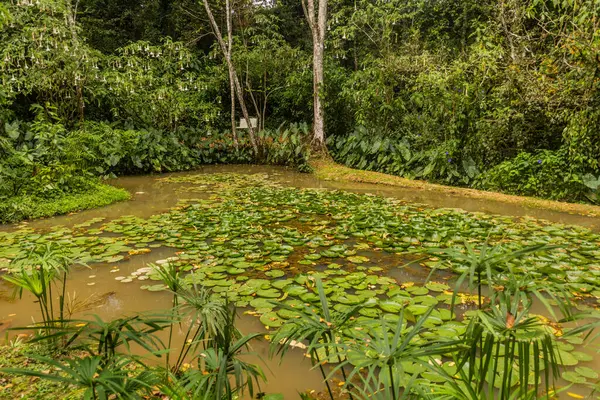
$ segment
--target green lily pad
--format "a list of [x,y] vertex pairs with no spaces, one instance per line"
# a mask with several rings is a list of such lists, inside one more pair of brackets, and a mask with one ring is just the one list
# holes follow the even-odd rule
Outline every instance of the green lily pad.
[[252,308],[264,310],[265,309],[272,309],[276,306],[270,301],[264,298],[255,298],[249,303]]
[[273,287],[281,290],[285,287],[293,283],[293,280],[291,279],[283,279],[281,280],[277,280],[272,282],[271,285]]
[[291,296],[300,296],[300,295],[308,292],[308,290],[306,287],[294,284],[284,287],[283,290],[284,292]]
[[578,364],[579,360],[576,358],[570,353],[563,350],[559,349],[555,350],[557,357],[557,361],[560,365],[567,366],[573,366]]
[[436,292],[441,292],[445,291],[450,290],[449,286],[445,284],[436,282],[428,282],[425,286],[428,290]]
[[280,270],[271,270],[266,272],[265,271],[265,275],[270,277],[275,278],[281,277],[285,275],[285,272]]
[[268,312],[263,314],[260,318],[261,323],[266,326],[268,327],[275,328],[281,327],[283,324],[283,320],[278,316],[276,312]]
[[381,313],[381,311],[379,309],[375,308],[363,308],[365,307],[358,309],[359,314],[370,318],[378,318]]
[[353,263],[359,264],[364,263],[369,261],[369,258],[362,256],[350,256],[352,257],[348,257],[347,260]]
[[147,285],[140,287],[143,289],[153,292],[166,290],[168,288],[163,284],[159,284],[155,285]]
[[115,263],[120,261],[124,259],[125,257],[121,255],[114,255],[105,259],[105,262],[110,263]]
[[417,304],[413,304],[408,306],[407,305],[407,310],[411,312],[414,316],[416,316],[424,314],[428,311],[430,307],[425,305]]
[[595,380],[599,378],[599,374],[597,372],[592,369],[588,367],[576,367],[575,370],[578,374],[586,378],[590,379]]
[[389,300],[384,300],[379,302],[379,306],[383,311],[391,313],[399,313],[402,308],[403,308],[402,304]]
[[281,292],[279,290],[272,288],[268,289],[260,289],[256,291],[256,295],[260,297],[269,298],[276,298],[281,296]]
[[575,351],[571,353],[573,357],[574,357],[579,361],[583,361],[588,362],[586,361],[591,361],[595,358],[589,354],[577,351]]
[[567,371],[562,373],[562,378],[569,382],[571,382],[577,384],[582,384],[586,382],[586,378],[575,372],[571,371]]

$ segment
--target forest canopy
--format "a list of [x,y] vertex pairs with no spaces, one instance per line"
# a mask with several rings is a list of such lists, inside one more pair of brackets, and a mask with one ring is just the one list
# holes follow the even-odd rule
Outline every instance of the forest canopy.
[[[27,213],[17,208],[14,198],[34,195],[41,199],[89,189],[89,180],[112,175],[188,169],[203,163],[260,162],[305,166],[308,149],[314,146],[313,127],[316,98],[323,105],[324,139],[329,153],[335,160],[349,166],[442,183],[560,200],[598,202],[600,181],[600,0],[462,0],[330,0],[315,12],[312,25],[309,10],[302,1],[186,0],[11,0],[0,5],[0,198],[4,212]],[[315,31],[322,41],[323,82],[314,85],[313,72]],[[235,122],[247,115],[257,119],[256,132],[235,129]]]

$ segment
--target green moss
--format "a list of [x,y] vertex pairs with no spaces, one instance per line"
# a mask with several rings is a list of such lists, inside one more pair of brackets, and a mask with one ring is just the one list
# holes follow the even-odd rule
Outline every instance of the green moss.
[[17,222],[22,220],[53,216],[94,208],[105,206],[116,202],[130,199],[130,193],[123,189],[100,183],[94,183],[84,193],[64,194],[52,199],[46,199],[33,196],[23,195],[0,200],[0,223],[6,223]]

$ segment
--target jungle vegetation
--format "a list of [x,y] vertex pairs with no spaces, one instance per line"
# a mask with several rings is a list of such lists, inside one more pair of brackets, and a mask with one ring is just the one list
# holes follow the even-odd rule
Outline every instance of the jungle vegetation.
[[[127,199],[129,194],[104,182],[114,176],[190,170],[204,164],[235,163],[287,165],[310,172],[311,157],[324,156],[351,167],[446,184],[568,201],[600,203],[600,0],[255,0],[3,0],[0,11],[0,223],[65,213]],[[0,268],[3,280],[23,302],[31,298],[40,309],[35,322],[12,330],[28,332],[0,349],[2,395],[21,397],[220,399],[254,398],[281,399],[281,395],[259,392],[266,375],[259,365],[246,360],[253,342],[261,338],[270,341],[271,357],[285,357],[300,345],[324,380],[324,396],[331,399],[540,399],[598,397],[599,377],[589,363],[598,325],[600,235],[589,230],[540,221],[422,207],[367,194],[286,187],[261,174],[198,174],[160,178],[163,183],[181,184],[188,193],[210,193],[148,218],[129,216],[41,230],[22,228],[0,231]],[[120,263],[161,247],[175,250],[177,255],[114,278],[116,282],[170,295],[165,309],[108,320],[75,312],[70,296],[71,274],[90,264],[102,264],[115,273]],[[259,319],[269,332],[240,332],[236,324],[240,309]],[[418,282],[392,278],[393,269],[417,268],[428,277]],[[173,344],[174,329],[184,332],[184,345]],[[240,118],[257,120],[256,126],[237,128]]]

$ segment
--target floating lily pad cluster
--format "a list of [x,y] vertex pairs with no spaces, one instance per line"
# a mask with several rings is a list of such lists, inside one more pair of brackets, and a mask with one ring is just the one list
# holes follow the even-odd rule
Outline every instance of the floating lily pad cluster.
[[[433,276],[434,281],[423,284],[429,266],[460,273],[468,267],[454,262],[441,263],[433,257],[421,261],[422,283],[414,283],[419,277],[403,282],[390,277],[391,270],[415,262],[408,253],[424,253],[429,248],[464,247],[465,243],[501,245],[508,251],[543,243],[558,246],[544,252],[529,255],[510,264],[514,273],[527,273],[537,280],[566,290],[574,296],[597,300],[600,296],[600,236],[584,228],[563,226],[527,218],[514,218],[448,209],[432,209],[372,195],[337,191],[283,187],[271,181],[266,174],[200,174],[166,178],[163,183],[189,184],[189,192],[207,192],[205,198],[185,201],[168,212],[145,218],[126,216],[106,223],[100,218],[71,228],[57,227],[47,232],[25,229],[14,232],[0,232],[0,267],[10,273],[12,259],[27,253],[31,246],[52,242],[60,243],[74,258],[84,263],[116,263],[160,247],[172,248],[177,255],[157,262],[172,262],[182,270],[186,282],[211,288],[213,296],[224,297],[240,307],[248,307],[268,328],[276,328],[298,315],[294,311],[275,307],[277,301],[299,309],[319,303],[314,288],[315,277],[322,278],[328,299],[335,310],[342,311],[356,304],[365,304],[360,309],[359,322],[381,318],[395,322],[402,308],[408,322],[415,320],[432,306],[437,306],[425,325],[428,329],[423,335],[452,338],[460,336],[466,328],[465,322],[454,318],[449,309],[452,295],[448,274]],[[144,267],[128,275],[114,276],[121,282],[144,281],[141,287],[153,292],[166,288],[152,268]],[[574,366],[590,357],[576,351],[577,337],[561,343],[560,354],[564,365]],[[579,365],[579,371],[571,370],[563,378],[577,383],[595,379],[591,370]],[[459,298],[467,317],[475,297],[463,293]]]

